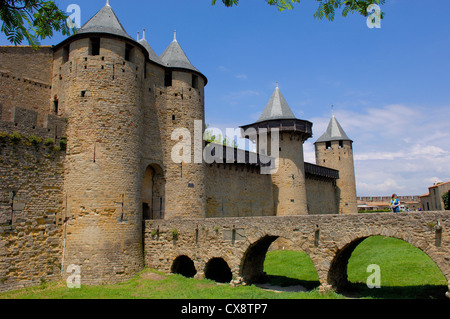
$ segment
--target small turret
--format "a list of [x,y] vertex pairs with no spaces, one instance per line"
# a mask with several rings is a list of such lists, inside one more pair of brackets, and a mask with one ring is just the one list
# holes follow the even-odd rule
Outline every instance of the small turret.
[[[202,159],[195,158],[194,154],[202,154],[203,146],[203,141],[202,137],[205,127],[204,88],[207,82],[206,77],[193,66],[177,40],[175,31],[173,40],[160,57],[166,67],[164,80],[165,90],[166,120],[164,127],[167,135],[162,139],[167,142],[164,147],[166,148],[164,164],[167,172],[166,181],[166,204],[165,215],[166,219],[177,218],[205,218],[206,210],[205,181],[205,164]],[[175,163],[171,156],[171,152],[180,140],[173,140],[172,133],[179,128],[188,129],[191,139],[191,153],[190,162]],[[194,141],[194,136],[200,136],[199,141]]]
[[[247,133],[251,127],[256,130],[256,135],[247,135],[251,140],[257,143],[257,150],[264,155],[275,157],[275,164],[276,172],[272,175],[275,215],[280,216],[297,215],[308,214],[307,203],[304,164],[303,145],[306,140],[312,136],[312,123],[304,120],[300,120],[296,118],[282,94],[277,83],[277,86],[261,116],[256,123],[240,127]],[[273,135],[276,129],[279,133],[279,149],[272,150],[271,145],[272,133]],[[267,150],[260,144],[261,132],[267,132]]]
[[352,141],[347,135],[333,114],[326,131],[315,143],[316,161],[317,165],[323,166],[334,169],[339,170],[339,178],[335,184],[338,189],[339,213],[344,214],[357,213],[356,185],[355,178]]

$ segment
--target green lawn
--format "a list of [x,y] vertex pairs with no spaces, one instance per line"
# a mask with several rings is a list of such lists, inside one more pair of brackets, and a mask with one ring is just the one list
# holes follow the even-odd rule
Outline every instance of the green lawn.
[[96,286],[83,286],[79,289],[68,289],[63,282],[46,284],[39,287],[29,288],[17,291],[0,294],[0,298],[45,299],[136,299],[144,298],[147,299],[276,299],[280,298],[293,299],[343,298],[336,293],[322,294],[316,291],[296,293],[278,293],[264,290],[255,286],[246,286],[232,287],[227,284],[218,284],[209,280],[198,280],[190,278],[186,278],[180,275],[166,275],[157,273],[154,270],[146,269],[134,278],[124,283],[112,285]]
[[[360,244],[353,253],[348,265],[348,279],[352,284],[350,288],[359,292],[360,296],[365,296],[389,298],[442,298],[447,290],[447,282],[443,274],[437,266],[425,253],[404,241],[393,238],[375,236],[367,239]],[[369,289],[366,284],[367,277],[371,274],[367,272],[367,266],[371,264],[376,264],[380,266],[381,272],[381,288]]]
[[[189,279],[178,275],[165,275],[149,269],[144,270],[133,279],[121,284],[98,286],[83,286],[79,289],[68,289],[63,282],[46,284],[36,287],[0,294],[0,298],[65,299],[93,298],[100,299],[134,299],[138,298],[157,299],[272,299],[280,298],[287,299],[296,298],[300,299],[315,298],[346,298],[335,293],[320,294],[316,288],[319,284],[318,277],[311,260],[304,252],[282,251],[272,251],[267,254],[264,269],[271,284],[283,286],[300,284],[312,291],[292,293],[285,292],[281,293],[264,290],[255,286],[247,286],[233,287],[208,280]],[[402,241],[391,238],[377,237],[371,237],[360,244],[355,250],[349,262],[348,269],[348,276],[351,283],[350,288],[358,297],[381,298],[442,298],[447,288],[447,282],[437,266],[421,251]],[[378,264],[381,268],[381,289],[368,289],[365,283],[369,274],[366,270],[368,264]]]
[[[354,251],[349,261],[347,272],[350,284],[346,292],[351,296],[375,298],[445,298],[444,294],[448,289],[445,277],[436,265],[425,253],[404,241],[380,236],[374,236],[363,241]],[[305,252],[281,251],[268,252],[265,263],[265,270],[269,277],[270,282],[281,285],[300,284],[309,289],[319,286],[318,277],[311,260]],[[379,265],[381,272],[381,288],[369,289],[366,284],[368,276],[367,267],[372,264]]]

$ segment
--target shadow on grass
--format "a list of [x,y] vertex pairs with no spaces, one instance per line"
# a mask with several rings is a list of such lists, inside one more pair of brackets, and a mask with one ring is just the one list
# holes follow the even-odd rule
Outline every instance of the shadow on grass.
[[312,290],[320,286],[320,282],[318,281],[314,281],[302,280],[294,278],[290,278],[285,276],[273,275],[266,275],[265,278],[264,283],[270,284],[271,285],[284,287],[300,285],[304,287],[308,290]]
[[394,286],[385,287],[369,289],[365,283],[350,283],[344,288],[339,290],[338,293],[350,298],[364,298],[387,299],[446,299],[445,294],[448,290],[447,286],[426,285],[420,286],[401,286],[403,287]]

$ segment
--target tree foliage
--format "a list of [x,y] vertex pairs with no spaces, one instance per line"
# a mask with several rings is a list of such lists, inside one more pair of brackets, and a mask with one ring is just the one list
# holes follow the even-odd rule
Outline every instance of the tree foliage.
[[70,35],[72,31],[66,23],[68,17],[66,13],[60,10],[53,1],[41,0],[0,0],[0,18],[2,22],[0,31],[5,34],[7,40],[15,45],[21,44],[26,39],[31,47],[37,48],[40,44],[39,41],[52,36],[54,31],[58,32],[61,31],[63,35]]
[[206,129],[204,133],[204,139],[206,142],[220,144],[231,147],[236,148],[238,148],[238,144],[237,140],[234,139],[227,136],[224,137],[220,134],[215,135],[212,129],[209,129],[209,125],[206,125]]
[[[313,16],[318,19],[326,18],[331,21],[334,20],[337,9],[342,9],[342,14],[345,18],[349,13],[358,13],[364,16],[368,16],[368,7],[372,4],[383,5],[385,2],[385,0],[316,0],[319,2],[319,6],[317,10]],[[268,4],[272,6],[276,6],[278,10],[282,11],[287,9],[289,10],[293,9],[295,4],[299,4],[302,0],[265,0]],[[239,0],[222,0],[223,4],[228,7],[231,7],[239,4]],[[216,4],[217,0],[212,0],[212,5]]]
[[450,191],[449,191],[445,193],[444,194],[442,197],[444,204],[445,210],[450,210]]

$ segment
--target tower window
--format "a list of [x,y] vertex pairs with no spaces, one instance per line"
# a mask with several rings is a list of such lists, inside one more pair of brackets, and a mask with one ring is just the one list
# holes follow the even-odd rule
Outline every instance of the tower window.
[[339,148],[343,148],[343,141],[339,141]]
[[332,147],[331,145],[331,141],[327,142],[326,143],[326,149],[331,149]]
[[165,86],[168,87],[172,86],[172,71],[168,70],[165,73]]
[[99,55],[100,53],[100,38],[98,37],[92,37],[94,38],[90,38],[90,55],[95,56]]
[[125,60],[127,61],[131,61],[131,52],[133,48],[133,46],[127,43],[125,47]]
[[192,87],[196,89],[198,89],[198,76],[194,74],[192,76]]
[[58,111],[59,105],[58,105],[59,103],[57,98],[56,97],[53,101],[53,110],[54,114],[58,115]]
[[71,46],[67,45],[63,47],[63,51],[62,62],[63,64],[67,62],[68,62],[70,53],[70,47]]

